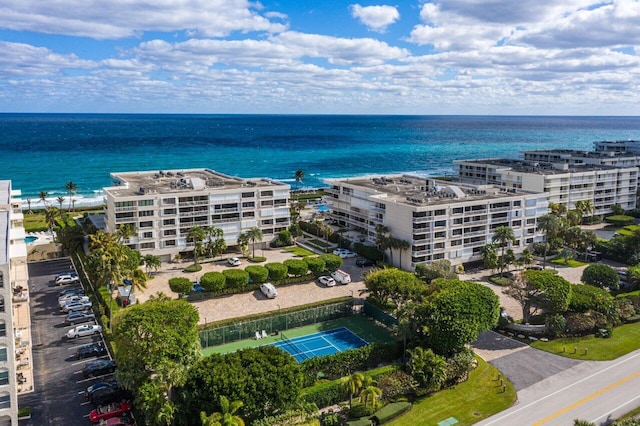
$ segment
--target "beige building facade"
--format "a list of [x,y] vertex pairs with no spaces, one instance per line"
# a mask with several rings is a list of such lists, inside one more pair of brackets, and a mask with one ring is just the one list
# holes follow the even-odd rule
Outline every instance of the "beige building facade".
[[116,185],[104,189],[105,196],[106,232],[114,233],[122,224],[132,224],[137,234],[126,243],[144,254],[151,253],[167,259],[179,253],[193,251],[194,244],[187,241],[187,233],[192,226],[211,227],[222,229],[227,246],[236,246],[239,235],[253,227],[258,227],[263,233],[265,242],[290,225],[289,199],[290,185],[264,178],[244,179],[227,175],[208,169],[187,169],[169,171],[114,173],[110,174]]

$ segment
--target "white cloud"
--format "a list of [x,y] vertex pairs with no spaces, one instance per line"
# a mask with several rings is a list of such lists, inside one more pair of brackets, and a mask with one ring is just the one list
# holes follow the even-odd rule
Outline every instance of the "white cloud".
[[[271,21],[257,12],[259,5],[246,0],[160,0],[152,2],[145,0],[64,0],[52,1],[30,0],[0,0],[0,28],[22,31],[30,31],[48,34],[58,34],[87,37],[97,39],[115,39],[138,36],[141,32],[150,31],[170,32],[177,31],[185,31],[207,37],[223,37],[236,31],[243,32],[259,31],[276,33],[286,29],[286,25]],[[281,21],[283,14],[271,15]]]
[[350,8],[352,16],[357,19],[363,24],[368,27],[369,30],[379,32],[385,32],[388,26],[399,20],[400,15],[396,7],[387,5],[371,6],[362,6],[358,4],[352,4]]

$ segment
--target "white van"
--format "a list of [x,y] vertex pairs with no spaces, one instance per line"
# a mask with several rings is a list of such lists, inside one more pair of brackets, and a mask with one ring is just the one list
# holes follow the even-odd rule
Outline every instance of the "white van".
[[264,283],[260,285],[260,290],[267,298],[272,299],[276,297],[277,295],[277,290],[273,284],[269,283]]
[[348,284],[351,282],[351,278],[349,274],[339,269],[331,273],[331,277],[338,283],[341,284]]

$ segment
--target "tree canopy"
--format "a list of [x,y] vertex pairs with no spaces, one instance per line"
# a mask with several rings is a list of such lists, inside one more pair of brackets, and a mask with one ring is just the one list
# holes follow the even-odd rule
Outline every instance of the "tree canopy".
[[365,286],[378,303],[385,305],[391,301],[397,308],[409,300],[419,300],[422,294],[426,294],[427,288],[414,274],[396,269],[383,269],[370,272],[365,278]]
[[607,265],[599,263],[588,265],[583,272],[581,279],[583,283],[602,288],[613,290],[619,289],[620,280],[618,274],[614,269]]
[[530,317],[540,309],[545,309],[552,313],[558,313],[566,311],[568,307],[571,293],[571,284],[565,279],[557,275],[552,271],[545,270],[541,271],[531,270],[526,270],[515,277],[510,283],[504,292],[515,299],[522,306],[523,316],[523,322],[528,323]]

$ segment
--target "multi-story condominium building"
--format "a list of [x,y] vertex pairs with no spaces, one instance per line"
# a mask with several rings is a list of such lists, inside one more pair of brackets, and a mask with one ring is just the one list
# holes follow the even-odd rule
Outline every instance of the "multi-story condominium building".
[[28,283],[27,256],[23,223],[23,214],[21,208],[20,191],[11,189],[11,181],[0,181],[0,426],[9,425],[17,425],[18,402],[17,397],[18,392],[27,392],[32,390],[33,376],[31,367],[30,322]]
[[640,155],[640,141],[630,140],[625,141],[599,141],[594,143],[594,148],[596,152],[613,152],[623,154],[633,154]]
[[610,213],[613,205],[618,204],[627,211],[636,207],[636,194],[638,182],[638,167],[634,166],[619,167],[588,164],[572,164],[557,162],[540,162],[498,158],[492,159],[458,160],[453,162],[459,166],[459,178],[461,182],[480,184],[492,184],[507,188],[513,188],[545,193],[550,203],[562,204],[573,210],[576,201],[591,200],[595,208],[595,214],[602,215]]
[[110,174],[117,185],[105,189],[106,232],[115,232],[122,224],[132,224],[137,234],[126,243],[144,253],[149,252],[166,259],[178,253],[193,250],[194,244],[187,241],[187,234],[190,228],[197,225],[203,227],[211,226],[222,229],[227,246],[237,245],[239,235],[253,227],[258,227],[268,241],[271,236],[288,227],[290,223],[289,196],[290,185],[267,179],[244,179],[230,176],[208,169],[190,169],[169,171],[116,173]]
[[402,252],[395,250],[393,261],[400,267],[413,269],[418,264],[446,258],[454,265],[481,260],[481,248],[491,241],[495,228],[506,225],[513,229],[516,239],[512,247],[516,254],[531,244],[542,240],[542,236],[537,229],[537,218],[548,212],[547,193],[534,193],[520,189],[509,189],[488,185],[455,184],[449,182],[406,175],[374,177],[325,180],[330,185],[325,198],[331,209],[330,217],[341,225],[351,230],[359,231],[369,243],[376,244],[376,225],[383,225],[387,227],[391,236],[410,243],[410,249]]
[[547,150],[539,150],[523,151],[525,161],[543,163],[555,163],[568,164],[570,167],[584,165],[601,165],[617,167],[636,167],[640,165],[640,154],[622,153],[611,151],[600,151],[602,152],[555,149],[549,149]]

